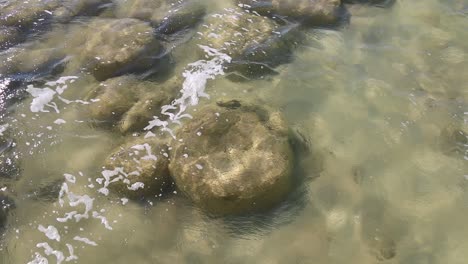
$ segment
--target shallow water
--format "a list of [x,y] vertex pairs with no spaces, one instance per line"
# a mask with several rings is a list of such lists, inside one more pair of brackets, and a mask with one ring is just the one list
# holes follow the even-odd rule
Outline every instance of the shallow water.
[[[48,48],[57,53],[57,62],[63,59],[62,53],[75,55],[63,72],[31,73],[11,94],[8,82],[15,82],[17,77],[0,72],[0,132],[14,139],[13,159],[17,161],[16,173],[0,179],[1,191],[15,199],[15,209],[11,210],[1,242],[0,260],[4,263],[52,263],[61,262],[90,263],[282,263],[466,263],[468,243],[468,61],[467,1],[426,0],[422,1],[398,0],[392,7],[384,8],[361,5],[349,5],[350,21],[336,28],[301,28],[305,36],[294,51],[292,61],[275,67],[276,74],[241,82],[233,81],[231,73],[223,74],[217,66],[229,59],[215,52],[203,62],[193,65],[203,53],[197,35],[206,25],[202,22],[195,30],[164,44],[171,55],[143,75],[161,84],[169,76],[180,76],[189,84],[180,87],[178,110],[185,108],[191,114],[204,104],[229,99],[252,100],[281,109],[292,127],[297,128],[310,142],[310,155],[302,162],[304,167],[299,174],[300,184],[285,201],[269,212],[243,216],[217,217],[207,215],[176,190],[137,202],[99,192],[103,159],[127,137],[147,134],[148,129],[125,135],[99,128],[81,112],[93,102],[86,99],[89,87],[98,83],[93,77],[79,72],[80,43],[85,42],[79,34],[86,28],[88,17],[78,17],[69,24],[53,24],[29,36],[26,43],[11,47],[3,52],[16,48],[31,56],[22,66],[35,63],[30,47]],[[210,6],[205,17],[220,12],[231,4],[206,1]],[[183,125],[185,119],[176,117],[167,124],[168,131]],[[85,215],[68,221],[59,220],[72,211]],[[64,178],[69,189],[68,193],[58,194]],[[160,136],[161,126],[154,122],[151,131]],[[64,81],[47,85],[44,81]],[[104,10],[100,16],[111,16]]]

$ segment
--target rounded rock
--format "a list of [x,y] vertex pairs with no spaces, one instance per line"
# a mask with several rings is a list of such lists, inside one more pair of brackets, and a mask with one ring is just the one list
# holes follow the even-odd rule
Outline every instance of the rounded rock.
[[132,199],[136,199],[144,197],[158,196],[166,190],[172,183],[168,168],[169,162],[169,152],[168,147],[164,140],[153,138],[143,139],[145,138],[135,138],[116,148],[107,158],[104,166],[107,170],[120,172],[116,177],[111,180],[109,187],[110,190],[118,194]]
[[122,76],[109,79],[101,83],[90,91],[86,99],[93,101],[88,108],[87,115],[97,123],[102,124],[105,126],[112,126],[116,124],[124,114],[126,112],[137,102],[137,95],[136,88],[138,81],[132,76]]
[[83,28],[78,28],[84,39],[87,39],[83,46],[78,48],[80,54],[81,52],[82,65],[92,73],[96,79],[100,81],[129,72],[141,72],[151,67],[162,52],[163,48],[162,44],[155,38],[153,29],[148,23],[135,19],[125,18],[127,19],[96,19],[90,22],[87,29],[82,33]]
[[9,197],[5,195],[1,194],[0,195],[0,231],[5,228],[7,221],[7,217],[10,210],[15,207],[14,201]]
[[38,23],[52,17],[51,10],[53,10],[59,6],[59,0],[31,0],[26,3],[22,1],[6,1],[6,3],[0,2],[0,25],[11,26],[16,26],[21,28],[25,28],[29,27],[34,23]]
[[20,32],[17,28],[13,27],[4,27],[0,26],[0,50],[8,48],[12,46],[13,46],[19,42],[21,38],[21,34]]
[[[181,85],[181,79],[176,77],[170,79],[162,83],[158,83],[147,81],[140,81],[135,76],[127,75],[106,80],[97,86],[93,87],[85,100],[92,101],[86,113],[87,117],[92,119],[95,124],[105,127],[117,128],[121,133],[125,133],[142,131],[154,117],[160,115],[162,106],[170,104],[179,90]],[[165,119],[163,115],[159,119]]]
[[157,33],[168,34],[172,34],[195,25],[201,20],[205,13],[205,7],[197,1],[189,0],[116,0],[116,7],[114,12],[116,17],[123,18],[136,18],[150,23],[157,28]]
[[301,22],[305,25],[310,26],[323,26],[334,25],[338,23],[342,15],[343,8],[342,10],[341,0],[259,0],[261,1],[253,0],[236,0],[243,7],[249,10],[255,11],[261,14],[273,16],[277,15],[284,16],[288,19]]
[[266,210],[281,202],[292,189],[292,171],[294,160],[292,148],[289,139],[289,130],[283,117],[279,112],[274,112],[260,106],[245,104],[234,100],[229,102],[220,102],[216,105],[208,106],[198,110],[191,120],[185,123],[183,127],[176,133],[177,140],[174,140],[172,158],[169,168],[177,186],[181,190],[199,206],[211,213],[218,214],[241,214],[256,211]]

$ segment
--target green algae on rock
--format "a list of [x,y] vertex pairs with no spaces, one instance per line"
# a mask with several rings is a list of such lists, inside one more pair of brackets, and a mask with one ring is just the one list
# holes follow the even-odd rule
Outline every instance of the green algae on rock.
[[143,138],[132,138],[114,150],[112,154],[106,159],[104,167],[109,170],[119,170],[120,174],[117,178],[113,178],[110,182],[109,189],[120,195],[133,199],[137,199],[143,197],[156,197],[163,193],[172,183],[169,173],[168,167],[169,163],[169,152],[168,147],[165,141],[154,137],[145,139]]
[[274,67],[290,61],[292,56],[292,52],[299,42],[301,35],[296,24],[282,25],[269,18],[255,14],[239,8],[227,8],[222,13],[209,16],[200,31],[197,42],[202,45],[207,45],[220,51],[232,57],[232,62],[226,65],[226,71],[235,73],[232,75],[239,75],[243,78],[257,78],[269,73],[274,73]]
[[0,50],[7,48],[16,44],[21,39],[21,35],[20,31],[16,28],[14,27],[10,27],[0,26]]
[[237,2],[244,8],[257,12],[264,15],[271,15],[273,16],[278,15],[283,16],[287,19],[292,19],[303,23],[308,26],[324,26],[335,25],[340,21],[342,14],[341,0],[259,0],[238,0]]
[[101,83],[90,91],[86,99],[94,101],[88,108],[87,115],[98,123],[101,123],[105,126],[114,126],[119,121],[123,114],[129,110],[137,100],[137,94],[136,87],[138,83],[137,79],[132,76],[121,76],[119,77],[111,78]]
[[294,160],[292,148],[289,141],[289,131],[285,121],[279,112],[275,112],[260,106],[246,104],[242,103],[210,105],[197,110],[192,119],[186,122],[176,134],[177,139],[172,142],[173,149],[170,166],[170,171],[178,188],[182,190],[197,205],[211,213],[218,214],[240,214],[255,211],[267,210],[282,201],[291,190],[293,185],[292,172]]
[[22,28],[25,28],[29,26],[34,23],[40,22],[47,18],[51,18],[53,10],[58,7],[60,2],[57,0],[31,0],[26,4],[22,1],[9,1],[5,4],[0,3],[0,25],[10,26],[14,26]]
[[53,13],[54,19],[60,22],[68,22],[76,16],[83,15],[91,15],[96,14],[100,11],[99,7],[107,3],[112,2],[109,0],[63,0],[60,5]]
[[7,220],[8,214],[11,209],[15,207],[15,205],[12,199],[6,195],[0,194],[0,231],[2,231],[4,229],[7,222]]
[[14,141],[4,134],[0,133],[0,179],[15,179],[19,177],[20,169],[19,163],[19,159],[21,155],[14,149],[16,145]]
[[162,44],[155,38],[153,29],[148,23],[135,19],[128,18],[122,19],[102,19],[98,18],[92,20],[85,28],[79,27],[75,29],[77,34],[84,34],[83,40],[86,40],[83,45],[76,48],[76,52],[80,57],[81,65],[91,72],[97,80],[104,80],[108,78],[120,75],[127,72],[135,72],[147,69],[153,65],[156,59],[163,50]]
[[109,79],[92,88],[86,99],[93,101],[89,106],[86,112],[87,117],[92,119],[99,125],[106,127],[114,127],[122,133],[142,131],[154,117],[160,114],[161,107],[168,104],[173,100],[181,85],[181,79],[174,77],[162,83],[156,83],[148,81],[142,81],[131,75],[127,75]]
[[205,7],[197,1],[189,0],[190,1],[170,0],[117,0],[114,12],[115,16],[119,18],[136,18],[150,23],[155,27],[159,33],[167,34],[171,34],[184,29],[192,27],[198,23],[201,20],[205,13]]

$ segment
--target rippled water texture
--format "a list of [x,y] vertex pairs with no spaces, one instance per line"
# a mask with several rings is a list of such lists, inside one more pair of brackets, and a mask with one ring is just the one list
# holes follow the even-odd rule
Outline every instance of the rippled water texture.
[[[342,1],[315,1],[324,11],[311,16],[295,15],[302,10],[292,5],[314,1],[229,1],[63,0],[0,0],[0,229],[0,263],[337,263],[466,264],[468,259],[468,6],[467,0]],[[261,196],[265,201],[239,203],[227,194],[221,202],[203,198],[201,180],[184,176],[216,172],[209,164],[216,161],[233,175],[248,168],[269,177],[292,166],[294,182],[283,182]],[[205,135],[205,116],[225,117],[223,111],[246,114],[237,127]],[[171,173],[182,172],[175,186],[170,177],[153,182],[142,179],[111,189],[112,179],[156,170],[163,176],[168,163]],[[232,156],[233,164],[215,155],[191,159],[205,150]],[[130,155],[120,167],[114,164],[122,159],[125,145],[131,149]],[[250,187],[232,181],[233,190],[251,191]],[[213,193],[229,174],[217,173],[221,182],[214,182]],[[298,141],[284,147],[287,132]]]

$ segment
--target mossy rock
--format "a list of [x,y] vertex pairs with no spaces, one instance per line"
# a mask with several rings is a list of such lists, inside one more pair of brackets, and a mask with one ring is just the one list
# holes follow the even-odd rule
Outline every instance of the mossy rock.
[[[226,72],[241,76],[241,79],[253,79],[261,77],[267,74],[276,73],[274,68],[279,65],[291,61],[293,51],[301,40],[301,34],[298,29],[298,25],[282,25],[267,17],[258,15],[239,8],[227,8],[222,13],[210,16],[206,19],[204,24],[201,28],[196,43],[200,45],[208,46],[228,55],[232,58],[231,63],[226,64]],[[201,53],[200,57],[205,57],[205,54]]]
[[273,16],[278,15],[283,16],[287,19],[300,22],[304,25],[309,26],[328,26],[337,24],[341,20],[344,10],[341,4],[341,0],[238,0],[237,2],[246,9],[257,12],[264,15]]
[[14,27],[4,27],[0,26],[0,50],[8,48],[18,43],[21,39],[21,31]]
[[92,88],[85,100],[93,101],[89,106],[85,114],[94,121],[94,123],[101,127],[114,128],[122,133],[125,133],[142,131],[155,116],[159,116],[160,119],[165,119],[165,116],[160,116],[162,106],[170,104],[181,87],[182,83],[180,78],[175,77],[162,83],[158,83],[147,81],[142,81],[131,75],[127,75],[109,79]]
[[39,21],[40,18],[43,22],[47,19],[52,17],[52,11],[60,5],[60,1],[56,0],[30,0],[26,3],[23,1],[6,1],[6,3],[0,2],[0,26],[13,26],[26,29],[32,24]]
[[169,162],[169,151],[166,141],[153,137],[145,139],[143,138],[132,138],[114,150],[105,161],[104,167],[109,170],[113,170],[120,167],[126,175],[120,174],[119,180],[113,181],[109,184],[109,189],[118,195],[133,199],[138,199],[144,197],[148,198],[158,196],[166,190],[172,185],[172,180],[170,176],[168,168]]
[[0,135],[0,179],[15,179],[19,177],[20,171],[19,161],[21,157],[21,154],[17,152],[15,148],[16,144],[14,141],[7,136],[3,135]]
[[170,170],[177,186],[181,190],[197,205],[211,213],[218,214],[239,214],[267,210],[281,202],[291,190],[293,185],[292,171],[294,162],[293,152],[289,139],[289,129],[284,119],[280,113],[257,105],[248,104],[234,100],[203,107],[195,112],[192,119],[186,122],[177,133],[172,145],[173,149]]
[[181,0],[117,0],[114,12],[115,16],[119,18],[136,18],[148,22],[153,26],[157,28],[157,32],[164,34],[172,34],[187,28],[194,27],[203,17],[205,13],[205,7],[197,1],[189,0],[179,1]]
[[60,7],[53,11],[53,16],[57,21],[62,22],[68,22],[76,16],[83,15],[96,15],[103,9],[99,7],[112,1],[108,0],[62,0]]
[[1,194],[0,195],[0,231],[4,231],[3,230],[6,226],[8,218],[9,211],[15,207],[14,201],[9,197],[5,195]]
[[148,23],[135,19],[104,19],[98,18],[90,21],[86,28],[79,27],[75,28],[75,34],[79,34],[86,40],[82,46],[77,47],[76,52],[82,66],[94,75],[95,78],[100,81],[127,73],[140,72],[146,70],[155,64],[159,56],[163,51],[163,46],[155,37],[153,28]]

